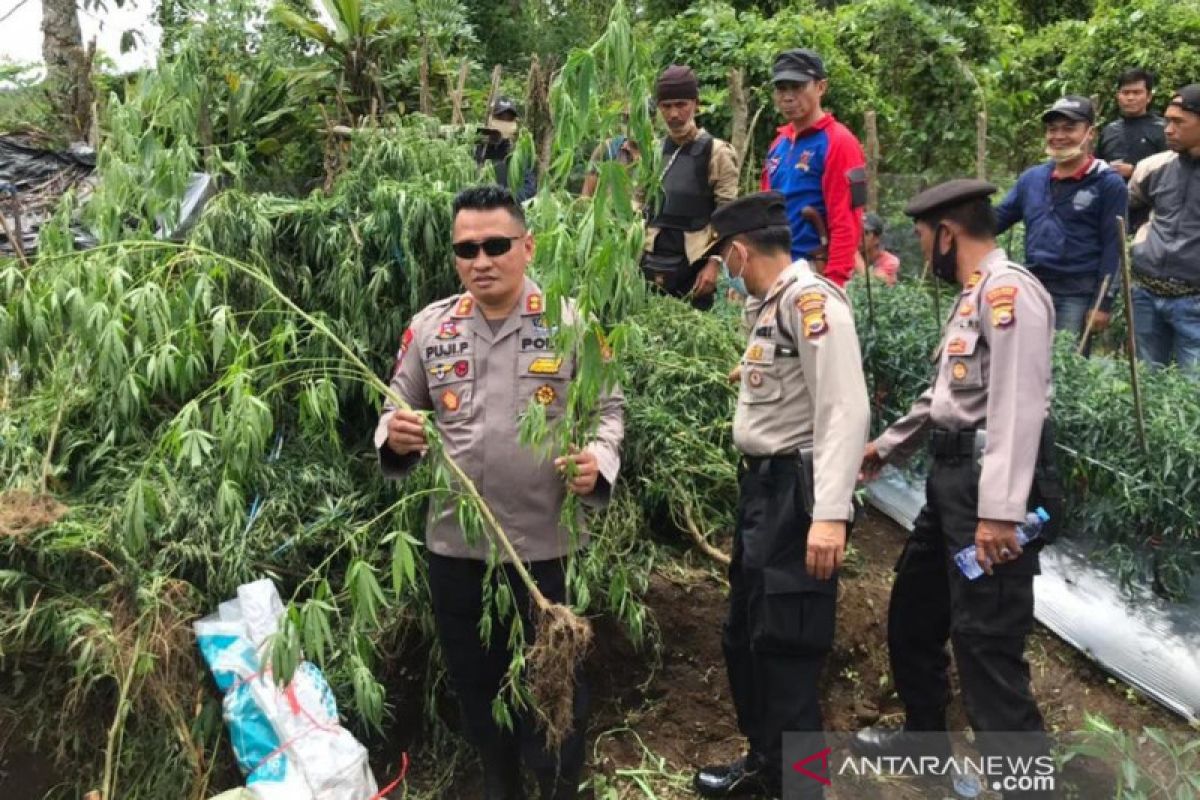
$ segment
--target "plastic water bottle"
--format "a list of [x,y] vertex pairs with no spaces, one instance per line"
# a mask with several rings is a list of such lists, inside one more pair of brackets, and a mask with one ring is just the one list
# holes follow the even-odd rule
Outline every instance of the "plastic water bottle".
[[[1016,532],[1017,541],[1022,548],[1029,542],[1039,537],[1050,517],[1044,508],[1039,507],[1033,512],[1028,513],[1024,524],[1017,527]],[[969,580],[975,580],[986,573],[976,558],[976,545],[969,545],[958,552],[953,559],[965,577]]]

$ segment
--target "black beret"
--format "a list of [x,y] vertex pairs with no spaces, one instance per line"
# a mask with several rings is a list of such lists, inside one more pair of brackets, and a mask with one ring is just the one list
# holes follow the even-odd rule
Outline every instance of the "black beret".
[[904,211],[908,217],[919,218],[930,216],[933,212],[944,211],[961,204],[990,196],[998,190],[996,186],[986,181],[975,179],[955,179],[934,186],[920,193],[910,200]]
[[711,236],[708,246],[704,249],[706,254],[712,253],[727,239],[738,234],[770,227],[787,227],[789,223],[784,195],[777,192],[758,192],[737,199],[717,209],[710,218]]

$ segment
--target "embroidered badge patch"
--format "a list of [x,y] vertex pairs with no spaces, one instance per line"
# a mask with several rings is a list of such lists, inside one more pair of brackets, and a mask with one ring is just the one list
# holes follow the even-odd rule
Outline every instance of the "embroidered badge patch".
[[548,406],[556,400],[557,394],[554,388],[548,384],[544,384],[536,390],[534,397],[537,403],[543,406]]
[[469,295],[465,295],[461,297],[456,306],[453,316],[461,318],[471,316],[474,305],[474,299]]
[[968,317],[972,315],[975,311],[975,307],[970,303],[964,303],[960,308],[959,312],[959,316],[964,317]]
[[1007,286],[996,288],[988,292],[986,298],[988,303],[991,307],[991,321],[994,327],[1003,328],[1010,326],[1015,322],[1015,298],[1018,292],[1017,287]]
[[527,371],[531,374],[540,375],[558,375],[562,364],[562,358],[540,357],[534,360],[530,365]]
[[430,375],[440,380],[444,380],[454,367],[448,363],[440,363],[429,367],[428,371]]
[[752,362],[762,362],[764,355],[764,348],[759,344],[755,344],[750,346],[746,352],[746,360]]
[[464,378],[468,375],[469,369],[469,362],[465,360],[460,360],[454,363],[454,371],[456,376],[460,378]]
[[961,355],[966,352],[967,344],[966,340],[960,337],[956,337],[949,342],[947,346],[947,353],[950,355]]
[[460,408],[461,402],[458,394],[451,389],[447,389],[442,394],[440,398],[444,409],[450,412],[456,411]]
[[961,361],[956,361],[952,366],[951,372],[952,376],[955,380],[962,381],[967,377],[969,370],[965,362]]
[[748,372],[747,379],[749,385],[756,388],[762,385],[764,379],[761,371],[754,369]]
[[542,296],[539,294],[532,294],[527,297],[526,306],[526,313],[531,314],[540,314],[543,310]]
[[964,293],[972,291],[979,284],[983,277],[982,271],[976,270],[970,276],[967,283],[964,288]]
[[455,322],[451,320],[441,323],[436,337],[443,340],[457,338],[459,335],[459,331]]
[[401,338],[400,346],[395,359],[393,367],[393,376],[398,372],[402,364],[404,358],[413,340],[414,336],[412,329],[408,328],[404,332]]
[[815,291],[802,293],[796,301],[796,306],[801,315],[803,334],[806,339],[820,338],[828,329],[825,311],[826,297],[824,293]]

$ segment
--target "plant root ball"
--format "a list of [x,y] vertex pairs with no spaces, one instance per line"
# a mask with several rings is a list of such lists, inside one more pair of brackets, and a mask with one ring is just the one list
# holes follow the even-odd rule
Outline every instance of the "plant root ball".
[[593,631],[589,621],[576,615],[569,607],[561,604],[553,604],[538,614],[535,641],[529,649],[527,660],[529,667],[528,688],[549,748],[554,751],[573,730],[573,708],[578,670],[592,645]]

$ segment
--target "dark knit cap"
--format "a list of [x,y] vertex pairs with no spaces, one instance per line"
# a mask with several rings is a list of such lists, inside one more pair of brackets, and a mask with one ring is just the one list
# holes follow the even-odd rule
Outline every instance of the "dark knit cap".
[[660,75],[657,82],[656,97],[657,102],[677,100],[699,100],[699,82],[693,70],[687,66],[671,65]]

